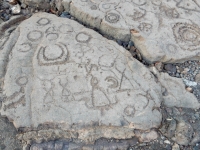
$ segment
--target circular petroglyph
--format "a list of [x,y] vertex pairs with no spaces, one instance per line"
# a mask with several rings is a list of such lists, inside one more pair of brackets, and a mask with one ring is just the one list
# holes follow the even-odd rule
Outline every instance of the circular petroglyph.
[[91,39],[92,38],[91,35],[87,34],[89,33],[83,32],[81,32],[76,35],[76,40],[81,43],[88,43]]
[[91,8],[91,10],[97,10],[97,6],[95,5],[93,5],[89,8]]
[[179,18],[179,14],[177,10],[174,8],[173,9],[169,9],[165,10],[165,13],[167,17],[172,18]]
[[58,34],[56,33],[48,33],[46,36],[46,37],[49,41],[56,40],[58,38]]
[[132,106],[128,106],[124,109],[124,113],[128,116],[134,116],[135,112],[135,108]]
[[23,76],[18,78],[17,78],[16,82],[19,86],[23,86],[27,84],[28,80],[29,79],[25,76]]
[[178,23],[173,27],[173,31],[176,41],[182,49],[191,50],[195,50],[199,48],[200,48],[200,28],[196,26],[190,24]]
[[73,32],[73,27],[67,24],[64,24],[59,27],[59,31],[62,33],[66,33]]
[[177,47],[173,44],[167,44],[166,46],[167,50],[171,53],[176,53],[177,49]]
[[28,52],[30,49],[31,51],[32,45],[31,43],[23,43],[22,45],[21,43],[21,48],[17,51],[24,52]]
[[118,14],[112,13],[108,13],[105,18],[106,21],[110,23],[117,23],[119,21],[120,17]]
[[28,39],[33,42],[36,41],[40,40],[42,38],[43,34],[41,31],[35,30],[30,32],[29,32],[27,36]]
[[48,46],[44,47],[40,47],[40,48],[37,55],[38,62],[40,66],[57,65],[58,65],[62,64],[66,62],[68,57],[68,52],[67,47],[66,45],[62,43],[57,43],[59,44],[52,44]]
[[50,20],[46,18],[42,18],[40,19],[36,22],[40,25],[46,25],[50,23]]
[[142,31],[147,34],[150,34],[152,29],[152,25],[148,23],[139,23],[141,24],[137,27],[141,30],[139,31]]
[[56,45],[47,46],[44,50],[43,54],[44,52],[44,59],[48,61],[49,60],[54,60],[58,59],[62,57],[64,53],[64,51],[62,47],[56,44]]

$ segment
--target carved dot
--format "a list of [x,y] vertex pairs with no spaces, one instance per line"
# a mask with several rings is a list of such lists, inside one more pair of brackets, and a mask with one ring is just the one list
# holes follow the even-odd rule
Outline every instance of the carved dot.
[[27,84],[28,80],[26,76],[22,76],[24,77],[19,77],[16,82],[18,82],[16,83],[20,86],[23,86]]
[[63,47],[61,47],[58,45],[53,45],[46,47],[44,51],[44,58],[47,60],[55,60],[61,58],[64,52],[62,48]]
[[97,10],[97,6],[96,5],[92,5],[94,6],[91,6],[91,10]]
[[40,19],[36,22],[40,25],[46,25],[50,23],[50,20],[46,18],[42,18]]
[[76,40],[81,43],[88,43],[91,39],[91,35],[88,35],[90,34],[83,32],[81,32],[76,35]]
[[23,43],[22,45],[21,43],[21,48],[17,51],[24,52],[29,52],[27,51],[31,50],[32,46],[30,43]]
[[192,41],[196,40],[197,36],[197,35],[194,31],[186,30],[185,31],[183,34],[185,40]]
[[177,49],[175,45],[171,44],[168,44],[167,46],[167,50],[172,53],[175,53]]
[[118,14],[112,13],[108,13],[105,18],[106,20],[107,21],[111,23],[117,23],[119,20],[120,16]]
[[124,113],[128,116],[134,116],[135,110],[136,109],[132,106],[128,106],[124,109]]
[[48,33],[50,34],[46,34],[48,35],[46,36],[48,40],[52,41],[50,40],[56,40],[58,38],[58,34],[56,33]]
[[27,38],[31,41],[37,41],[41,39],[43,35],[41,31],[34,30],[34,31],[29,32],[27,36]]

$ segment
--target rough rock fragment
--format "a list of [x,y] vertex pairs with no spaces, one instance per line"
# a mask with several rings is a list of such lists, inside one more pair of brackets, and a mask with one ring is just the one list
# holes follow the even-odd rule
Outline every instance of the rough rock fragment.
[[165,106],[170,107],[180,107],[196,109],[200,108],[200,104],[195,96],[191,93],[186,90],[183,82],[182,79],[178,78],[175,78],[170,76],[166,73],[159,73],[155,67],[151,67],[150,69],[152,73],[156,76],[162,87],[163,103]]
[[20,2],[25,4],[29,6],[41,9],[49,9],[50,7],[50,0],[20,0]]
[[167,74],[161,73],[161,75],[159,81],[160,81],[162,86],[166,89],[165,94],[163,97],[164,99],[164,105],[166,105],[168,107],[174,107],[172,106],[188,108],[198,109],[200,106],[200,105],[197,100],[196,97],[185,89],[185,86],[182,80],[180,79],[171,77]]
[[175,142],[181,145],[188,145],[190,142],[191,137],[192,139],[193,134],[193,130],[192,126],[188,123],[184,121],[179,121],[179,123],[177,125],[176,132],[175,136],[174,141],[177,141]]

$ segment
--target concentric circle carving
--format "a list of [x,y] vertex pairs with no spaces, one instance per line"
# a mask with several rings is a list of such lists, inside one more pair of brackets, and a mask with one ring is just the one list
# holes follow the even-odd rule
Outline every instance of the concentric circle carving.
[[118,14],[112,13],[108,13],[105,18],[106,21],[110,23],[117,23],[119,21],[120,17]]
[[191,51],[200,48],[200,28],[196,26],[190,24],[178,23],[173,27],[173,31],[176,41],[182,49],[191,50]]

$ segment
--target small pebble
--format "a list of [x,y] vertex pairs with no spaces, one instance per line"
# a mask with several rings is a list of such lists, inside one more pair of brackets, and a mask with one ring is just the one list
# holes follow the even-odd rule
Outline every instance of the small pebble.
[[166,144],[170,144],[172,143],[168,140],[165,140],[164,143]]
[[59,16],[65,18],[69,18],[70,20],[71,16],[68,12],[64,12]]
[[26,4],[22,3],[21,6],[21,8],[25,9],[27,6]]
[[166,64],[164,67],[165,70],[172,73],[176,73],[177,70],[175,65],[171,64]]
[[11,7],[12,14],[19,14],[21,12],[21,8],[19,4],[15,5]]
[[180,150],[180,149],[179,145],[175,143],[172,147],[172,150]]
[[186,90],[191,93],[193,92],[193,89],[191,87],[187,87]]

